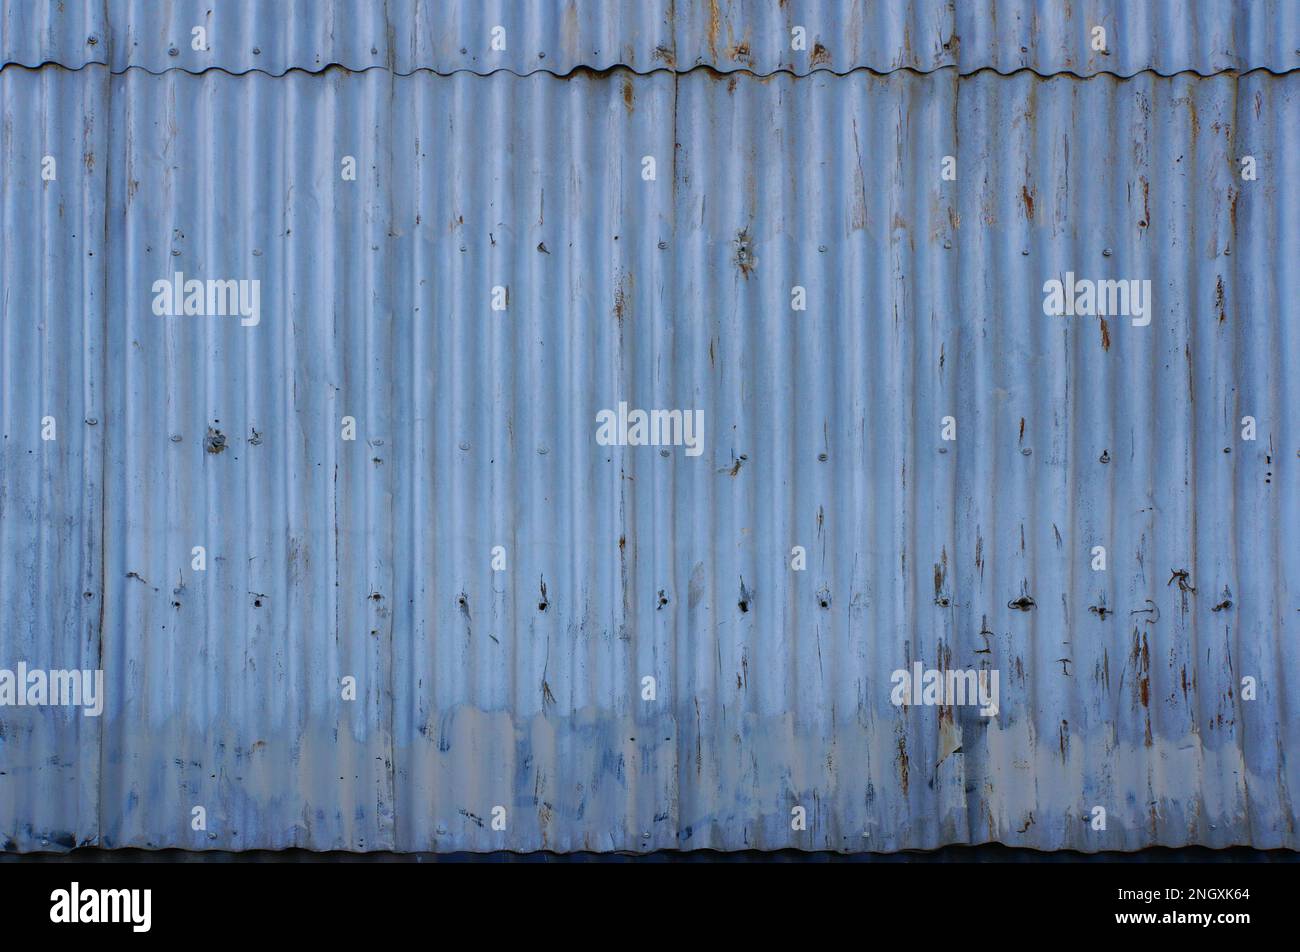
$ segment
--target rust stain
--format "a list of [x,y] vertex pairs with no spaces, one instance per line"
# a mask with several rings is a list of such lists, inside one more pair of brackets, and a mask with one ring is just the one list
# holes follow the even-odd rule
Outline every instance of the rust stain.
[[1111,343],[1108,328],[1108,324],[1104,317],[1100,317],[1101,345],[1104,351],[1108,351]]
[[634,277],[629,273],[621,273],[615,285],[612,313],[618,324],[622,325],[624,318],[630,313],[630,305],[629,296],[634,286]]
[[1140,703],[1145,708],[1149,708],[1150,692],[1149,666],[1150,662],[1148,642],[1145,633],[1140,634],[1135,628],[1132,658],[1136,667],[1138,676],[1136,682]]
[[709,21],[707,29],[707,42],[711,55],[715,61],[718,57],[717,46],[721,18],[719,6],[719,0],[709,0]]
[[1036,189],[1032,191],[1026,186],[1022,186],[1022,203],[1024,208],[1027,221],[1032,221],[1034,217],[1034,210],[1036,194]]
[[634,109],[634,88],[630,76],[625,76],[622,85],[622,97],[627,113],[631,115]]
[[810,61],[814,65],[829,65],[831,61],[831,55],[829,50],[820,42],[815,42]]
[[946,608],[950,600],[945,597],[943,592],[946,581],[947,566],[946,547],[941,551],[941,561],[934,564],[934,599],[936,604]]
[[1225,294],[1222,276],[1218,275],[1216,280],[1215,305],[1218,315],[1218,320],[1221,324],[1226,321]]

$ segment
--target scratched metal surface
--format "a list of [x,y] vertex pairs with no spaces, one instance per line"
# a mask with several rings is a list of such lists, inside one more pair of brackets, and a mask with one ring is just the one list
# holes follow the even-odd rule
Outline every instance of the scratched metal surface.
[[[107,63],[117,72],[135,66],[157,73],[170,69],[284,72],[292,68],[316,72],[335,64],[354,71],[378,66],[394,71],[557,73],[624,66],[639,72],[707,66],[724,71],[774,72],[931,70],[954,66],[964,73],[980,71],[1131,75],[1140,71],[1213,73],[1260,68],[1282,73],[1300,66],[1300,6],[1290,0],[973,0],[547,0],[386,0],[121,0],[0,0],[0,62],[25,65]],[[208,50],[192,49],[193,27],[207,30]],[[791,50],[793,27],[807,28],[806,48]],[[505,50],[491,49],[491,29],[505,27]],[[1094,49],[1093,27],[1106,29],[1104,49]]]
[[[1103,850],[1194,844],[1297,848],[1293,757],[1300,506],[1298,260],[1296,75],[1060,77],[895,73],[887,76],[539,75],[151,72],[0,70],[3,320],[0,386],[0,666],[104,667],[109,698],[99,720],[52,708],[0,708],[0,844],[7,850],[114,847],[502,850],[811,849],[885,852],[960,843]],[[1042,281],[1066,271],[1153,279],[1157,306],[1150,327],[1042,315]],[[1000,670],[1002,712],[988,721],[963,708],[893,707],[889,672],[915,662]],[[704,454],[597,446],[593,414],[620,401],[704,410]],[[262,281],[262,322],[154,316],[151,284],[171,272]],[[509,285],[507,313],[488,309],[491,285]],[[1259,181],[1237,176],[1240,154],[1258,157]],[[808,571],[789,571],[791,545],[807,547]],[[40,441],[40,417],[57,416],[59,440]],[[358,181],[340,181],[340,156],[358,158]],[[341,676],[358,678],[359,700],[340,701]],[[60,177],[40,182],[41,156],[53,152]],[[808,288],[808,311],[790,312],[794,283]],[[959,157],[956,183],[937,177],[946,154]],[[358,441],[339,440],[342,415],[357,417]],[[639,176],[645,154],[660,157],[657,182]],[[1096,544],[1109,548],[1106,574],[1088,566]],[[1257,442],[1238,438],[1246,414],[1260,421]],[[958,419],[956,444],[938,438],[946,414]],[[1094,804],[1110,815],[1104,833],[1086,824]],[[188,568],[196,544],[208,548],[207,572]],[[641,701],[641,677],[658,679],[658,700]],[[508,830],[490,829],[493,806],[508,807]],[[192,806],[207,808],[208,831],[190,829]],[[491,571],[492,546],[506,547],[508,571]],[[1258,700],[1239,697],[1245,675],[1259,679]],[[794,805],[808,809],[807,831],[790,829]]]

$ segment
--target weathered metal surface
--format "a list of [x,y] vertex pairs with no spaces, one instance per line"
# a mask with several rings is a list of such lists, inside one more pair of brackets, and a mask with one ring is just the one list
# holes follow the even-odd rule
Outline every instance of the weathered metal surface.
[[[536,0],[386,0],[116,0],[0,1],[0,62],[25,65],[107,63],[114,69],[253,71],[321,70],[335,64],[354,70],[381,67],[396,71],[555,73],[624,66],[639,72],[700,66],[757,73],[909,69],[927,71],[954,66],[966,73],[978,71],[1132,75],[1141,71],[1213,73],[1261,68],[1280,73],[1300,66],[1300,6],[1290,0],[915,0],[904,2],[873,0]],[[806,34],[798,44],[793,31],[801,26]],[[195,27],[205,31],[196,45]]]
[[[35,72],[6,67],[0,74],[0,401],[0,668],[12,670],[22,660],[36,667],[97,668],[102,618],[104,518],[104,372],[109,77],[104,69],[75,73],[53,68]],[[101,720],[65,710],[0,707],[0,846],[33,850],[54,834],[60,846],[71,846],[70,831],[96,830]],[[42,184],[42,157],[57,155],[59,180]],[[43,417],[55,417],[55,441],[40,440]]]
[[[1294,656],[1300,546],[1298,330],[1296,76],[1073,77],[920,75],[545,75],[125,72],[0,70],[3,320],[0,362],[0,667],[103,667],[107,694],[100,719],[53,707],[0,708],[0,845],[21,851],[70,845],[445,850],[780,848],[889,851],[964,842],[1091,850],[1190,844],[1295,847]],[[1043,315],[1043,282],[1065,274],[1152,280],[1152,323]],[[1000,712],[890,703],[891,672],[917,663],[1000,672]],[[704,452],[596,444],[595,413],[619,404],[702,410]],[[261,281],[260,319],[155,316],[153,282],[172,275]],[[1259,180],[1241,181],[1241,156],[1257,158]],[[508,310],[491,310],[492,286],[508,287]],[[791,311],[791,286],[806,288],[808,310]],[[58,179],[41,181],[43,156],[58,158]],[[58,440],[41,440],[43,416],[57,417]],[[356,417],[357,441],[340,440],[342,417]],[[341,677],[357,678],[357,701],[341,699]],[[1095,545],[1109,551],[1107,572],[1091,570]],[[807,549],[807,570],[790,570],[794,545]],[[1256,441],[1240,439],[1245,415],[1259,421]]]

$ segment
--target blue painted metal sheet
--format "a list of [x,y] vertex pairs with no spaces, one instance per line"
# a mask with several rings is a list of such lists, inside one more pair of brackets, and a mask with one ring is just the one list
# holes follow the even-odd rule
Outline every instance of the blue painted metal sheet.
[[[100,666],[103,591],[105,382],[103,377],[107,296],[106,255],[109,75],[102,69],[75,73],[55,68],[33,72],[7,67],[0,73],[0,367],[0,579],[0,667],[12,672],[21,661],[39,667],[94,669]],[[17,708],[0,706],[0,844],[26,849],[73,845],[72,832],[98,828],[100,720],[63,708]],[[42,181],[43,158],[55,156],[55,181]],[[52,441],[40,439],[48,417],[53,419]]]
[[[534,74],[148,72],[89,67],[0,70],[3,353],[0,357],[0,668],[103,668],[106,706],[99,719],[60,707],[0,707],[0,846],[21,851],[74,845],[416,850],[903,849],[986,842],[1087,851],[1192,844],[1296,848],[1293,639],[1300,603],[1297,340],[1296,75],[1061,77],[937,74]],[[1064,277],[1151,280],[1151,321],[1044,315],[1044,281]],[[596,413],[623,403],[703,412],[703,449],[598,444]],[[921,666],[999,672],[1000,710],[893,703],[891,675]],[[158,316],[155,283],[179,272],[191,279],[259,280],[257,324],[232,316]],[[1241,180],[1242,156],[1256,158],[1258,179]]]
[[381,67],[404,74],[417,70],[533,73],[626,67],[638,72],[702,67],[755,73],[910,69],[925,72],[947,67],[976,71],[1130,75],[1150,69],[1166,76],[1189,70],[1203,75],[1260,68],[1280,73],[1300,67],[1300,6],[1290,0],[830,0],[435,0],[129,0],[0,1],[0,62],[25,65],[107,63],[114,69],[263,71],[279,75],[292,68],[316,72],[335,64],[354,70]]
[[[1255,3],[1244,0],[912,0],[903,3],[872,0],[782,0],[768,4],[739,0],[679,0],[674,4],[677,42],[675,48],[677,66],[706,65],[722,70],[745,69],[764,74],[780,70],[803,74],[822,69],[843,73],[863,67],[881,73],[905,68],[925,72],[952,66],[967,74],[988,68],[1006,74],[1026,68],[1042,75],[1065,73],[1084,76],[1106,73],[1127,77],[1149,69],[1166,76],[1185,71],[1207,75],[1223,71],[1263,68],[1282,73],[1300,64],[1300,7],[1284,0]],[[795,27],[805,27],[807,43],[794,50]]]

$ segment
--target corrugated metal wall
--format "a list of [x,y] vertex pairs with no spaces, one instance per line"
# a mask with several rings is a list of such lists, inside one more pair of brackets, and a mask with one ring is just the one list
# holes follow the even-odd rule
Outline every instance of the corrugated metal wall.
[[[0,4],[0,58],[26,66],[108,64],[116,72],[136,66],[157,74],[171,69],[284,72],[293,68],[317,72],[335,64],[354,71],[378,66],[405,75],[417,70],[532,73],[625,67],[638,73],[706,67],[759,73],[909,69],[924,72],[955,66],[963,74],[984,69],[1075,75],[1196,72],[1201,75],[1258,68],[1284,73],[1300,66],[1300,7],[1291,0],[809,0],[383,0],[61,0],[53,3],[7,0]],[[207,31],[207,49],[194,49],[191,30],[199,25]],[[504,28],[505,49],[491,47],[491,30]],[[806,45],[793,50],[792,29],[806,30]],[[1092,32],[1098,25],[1107,32],[1102,42]]]
[[[1300,514],[1297,294],[1300,82],[1293,5],[1201,3],[1177,21],[1167,5],[993,3],[985,21],[964,5],[676,4],[491,6],[414,4],[213,7],[208,54],[189,50],[189,25],[206,23],[200,4],[4,5],[2,35],[0,461],[0,667],[103,668],[107,691],[102,718],[64,708],[0,707],[0,845],[9,850],[99,846],[443,850],[774,848],[889,851],[965,842],[1089,850],[1192,844],[1297,848],[1294,656]],[[1044,316],[1042,282],[1065,274],[1152,280],[1153,321]],[[1000,672],[1001,711],[891,704],[891,671],[917,663]],[[704,452],[597,444],[595,413],[619,405],[701,409]],[[260,280],[261,319],[155,316],[153,281],[173,275]],[[836,39],[826,64],[789,62],[787,20]],[[1093,15],[1109,25],[1106,62],[1086,51]],[[509,57],[491,66],[488,31],[506,23]],[[961,54],[932,48],[958,23]],[[791,286],[806,288],[807,311],[791,310]]]

